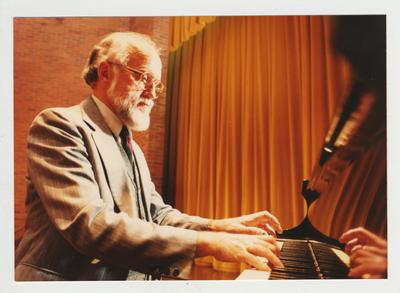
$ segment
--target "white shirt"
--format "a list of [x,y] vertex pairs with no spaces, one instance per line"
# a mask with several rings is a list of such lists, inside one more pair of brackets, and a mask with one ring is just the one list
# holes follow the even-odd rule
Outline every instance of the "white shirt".
[[102,101],[97,98],[92,94],[92,97],[94,101],[98,107],[100,112],[109,128],[110,128],[114,135],[119,141],[120,139],[120,133],[123,126],[123,124],[120,119],[116,116],[114,112],[105,105]]

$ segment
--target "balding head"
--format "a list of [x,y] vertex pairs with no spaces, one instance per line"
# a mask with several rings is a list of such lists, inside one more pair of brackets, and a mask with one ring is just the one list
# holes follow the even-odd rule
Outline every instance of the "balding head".
[[97,44],[93,48],[91,52],[87,63],[83,71],[83,78],[90,87],[94,87],[98,79],[98,67],[100,63],[107,60],[108,61],[120,64],[127,65],[129,58],[134,58],[136,57],[140,59],[147,58],[146,56],[159,55],[159,51],[154,43],[149,36],[134,32],[115,32],[106,36]]

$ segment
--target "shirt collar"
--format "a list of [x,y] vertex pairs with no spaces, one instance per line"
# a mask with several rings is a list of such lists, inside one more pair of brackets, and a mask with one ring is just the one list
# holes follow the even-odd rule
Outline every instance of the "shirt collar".
[[110,128],[112,132],[116,138],[119,138],[120,133],[123,126],[122,122],[120,120],[111,109],[110,109],[100,100],[92,94],[92,97],[94,101],[98,107],[100,112],[109,128]]

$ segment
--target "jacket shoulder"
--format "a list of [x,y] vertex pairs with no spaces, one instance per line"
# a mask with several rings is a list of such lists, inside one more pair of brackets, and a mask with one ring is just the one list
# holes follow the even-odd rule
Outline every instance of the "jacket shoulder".
[[73,105],[75,106],[67,107],[60,107],[48,108],[43,110],[34,118],[33,123],[34,124],[40,121],[40,120],[49,121],[60,121],[64,120],[72,122],[80,123],[82,120],[81,108],[80,105]]

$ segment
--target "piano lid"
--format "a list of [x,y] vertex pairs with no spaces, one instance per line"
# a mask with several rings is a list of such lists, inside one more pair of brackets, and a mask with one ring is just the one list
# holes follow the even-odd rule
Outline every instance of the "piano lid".
[[[314,167],[312,175],[307,187],[311,191],[320,193],[324,192],[341,172],[355,160],[359,157],[376,141],[382,136],[386,134],[386,126],[385,103],[373,92],[364,92],[357,88],[351,94],[344,104],[340,113],[334,117],[331,127],[327,135],[318,160]],[[354,109],[349,109],[350,103],[354,103]]]
[[333,40],[336,51],[346,57],[352,68],[353,82],[348,95],[334,119],[323,144],[319,159],[315,164],[312,175],[307,187],[310,191],[321,193],[327,189],[337,176],[348,166],[365,152],[373,143],[386,134],[386,18],[382,15],[370,15],[366,16],[342,16],[336,18],[336,28]]

